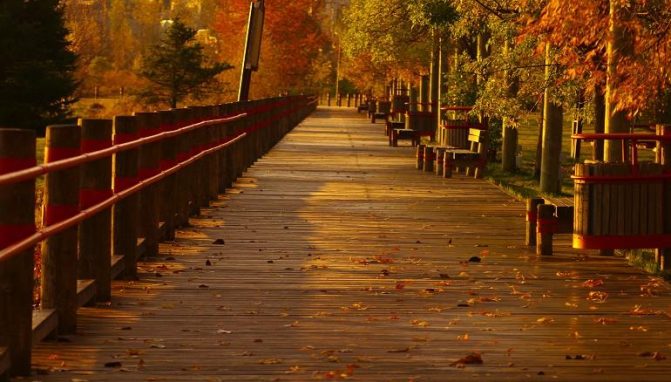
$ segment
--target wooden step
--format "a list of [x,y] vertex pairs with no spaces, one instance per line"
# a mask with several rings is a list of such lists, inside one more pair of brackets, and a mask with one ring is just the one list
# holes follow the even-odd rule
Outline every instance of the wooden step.
[[33,345],[40,342],[54,332],[58,326],[58,318],[55,309],[40,309],[38,310],[34,310],[32,314],[32,328],[33,336],[32,341]]
[[95,280],[77,280],[77,292],[78,306],[80,307],[85,306],[95,299],[96,293],[96,287]]

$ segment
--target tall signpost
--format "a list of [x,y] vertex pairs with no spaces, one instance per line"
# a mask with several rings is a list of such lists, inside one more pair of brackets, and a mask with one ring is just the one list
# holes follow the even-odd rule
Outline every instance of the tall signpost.
[[250,6],[250,10],[248,22],[248,28],[246,37],[245,48],[242,65],[241,76],[238,101],[245,101],[249,99],[249,94],[252,72],[257,71],[259,66],[265,10],[264,0],[252,0]]

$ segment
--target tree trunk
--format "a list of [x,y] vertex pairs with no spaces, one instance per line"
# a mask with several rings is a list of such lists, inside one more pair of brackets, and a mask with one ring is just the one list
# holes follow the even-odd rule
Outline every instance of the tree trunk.
[[[516,170],[516,158],[518,142],[518,133],[512,118],[508,117],[503,117],[502,136],[502,167],[503,171],[512,172]],[[514,96],[510,76],[509,70],[504,70],[504,79],[506,88],[506,96],[510,97]],[[507,38],[504,44],[504,56],[507,58],[509,54],[510,44]]]
[[[616,90],[616,77],[617,65],[621,58],[629,53],[630,50],[629,37],[621,24],[621,19],[623,11],[617,0],[610,0],[609,21],[609,37],[607,45],[607,72],[605,106],[605,133],[609,134],[614,133],[626,133],[628,129],[626,117],[626,112],[622,110],[616,110],[617,104],[614,100],[613,96]],[[623,156],[622,141],[610,140],[606,140],[604,144],[604,162],[618,162],[626,160]]]
[[440,44],[440,38],[438,32],[434,29],[432,32],[432,39],[433,37],[431,58],[430,73],[429,97],[430,97],[429,101],[431,105],[430,110],[431,112],[436,113],[439,103],[438,97],[439,89],[438,91],[439,81],[439,66]]
[[539,110],[540,114],[539,123],[538,135],[536,149],[536,153],[533,172],[533,177],[536,179],[540,179],[541,168],[542,156],[542,143],[544,127],[544,100],[544,96],[539,104]]
[[[594,111],[595,115],[594,124],[594,133],[604,133],[605,129],[605,100],[602,86],[596,85],[594,92]],[[592,159],[596,161],[603,161],[604,157],[604,145],[602,140],[595,140],[594,143],[593,154]]]
[[[540,182],[540,191],[544,193],[559,193],[560,189],[560,159],[562,139],[562,129],[563,113],[562,106],[554,102],[549,86],[545,91],[544,108],[544,124],[542,146],[541,175]],[[546,44],[546,66],[545,73],[546,83],[549,83],[552,63],[550,44]]]

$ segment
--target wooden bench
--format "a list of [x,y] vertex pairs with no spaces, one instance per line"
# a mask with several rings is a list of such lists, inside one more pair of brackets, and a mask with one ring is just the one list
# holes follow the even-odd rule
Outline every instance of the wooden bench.
[[488,132],[485,130],[471,128],[469,131],[468,140],[470,144],[470,149],[448,148],[444,149],[442,171],[443,177],[447,178],[451,177],[454,169],[458,169],[465,168],[467,177],[472,174],[475,178],[481,178],[487,162],[487,152]]
[[377,118],[378,119],[383,119],[386,121],[390,113],[391,107],[391,102],[387,101],[378,101],[376,110],[368,114],[371,114],[371,123],[376,123]]
[[433,127],[433,123],[435,114],[430,112],[415,112],[406,112],[405,124],[406,125],[391,129],[389,142],[390,146],[395,147],[397,146],[399,140],[410,140],[412,145],[413,146],[417,146],[422,137],[429,137],[433,142],[435,135],[435,130]]
[[357,106],[357,113],[362,113],[360,112],[366,111],[366,113],[369,109],[369,103],[368,101],[364,101]]

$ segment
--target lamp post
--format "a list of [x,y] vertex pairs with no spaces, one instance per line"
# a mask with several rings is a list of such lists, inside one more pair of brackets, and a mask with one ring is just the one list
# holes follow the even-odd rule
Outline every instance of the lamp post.
[[238,101],[248,101],[252,72],[258,70],[261,48],[261,44],[263,27],[265,10],[264,0],[252,0],[250,4],[250,9],[246,39],[241,74],[240,86],[239,90]]

